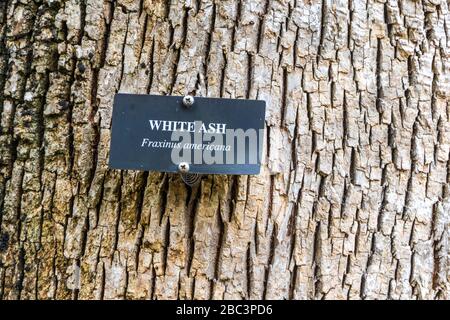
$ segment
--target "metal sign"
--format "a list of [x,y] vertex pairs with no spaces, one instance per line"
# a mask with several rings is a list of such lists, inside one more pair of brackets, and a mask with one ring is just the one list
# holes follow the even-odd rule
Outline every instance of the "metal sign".
[[208,174],[259,174],[264,135],[265,101],[249,100],[193,97],[122,94],[117,94],[114,99],[109,167],[119,169]]

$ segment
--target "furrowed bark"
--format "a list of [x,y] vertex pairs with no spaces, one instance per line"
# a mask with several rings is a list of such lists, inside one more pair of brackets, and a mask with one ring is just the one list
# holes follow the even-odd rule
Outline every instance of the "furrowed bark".
[[[450,274],[449,252],[450,192],[450,83],[449,36],[450,16],[447,2],[439,0],[333,0],[313,1],[281,0],[232,0],[218,1],[108,0],[26,1],[10,0],[0,3],[0,299],[448,299]],[[177,174],[108,170],[108,160],[113,96],[116,92],[260,99],[267,103],[264,161],[260,176],[204,176],[199,185],[190,189]]]

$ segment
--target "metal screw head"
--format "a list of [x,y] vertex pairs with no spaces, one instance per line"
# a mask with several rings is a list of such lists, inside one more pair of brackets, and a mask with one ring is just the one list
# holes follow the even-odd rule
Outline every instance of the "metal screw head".
[[188,163],[186,162],[181,162],[180,164],[179,162],[178,169],[181,173],[185,173],[189,172],[190,167]]
[[190,107],[194,104],[194,97],[190,95],[188,95],[183,97],[183,104],[187,107],[189,108]]

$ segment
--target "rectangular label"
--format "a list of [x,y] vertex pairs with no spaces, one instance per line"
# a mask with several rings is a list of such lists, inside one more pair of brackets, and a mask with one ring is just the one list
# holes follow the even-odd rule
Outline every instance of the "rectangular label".
[[189,173],[214,174],[258,174],[260,170],[264,135],[265,101],[196,97],[192,106],[186,107],[181,96],[169,96],[122,94],[116,94],[114,101],[113,111],[109,166],[114,169],[123,169],[168,172],[178,172],[178,165],[182,162],[189,163]]

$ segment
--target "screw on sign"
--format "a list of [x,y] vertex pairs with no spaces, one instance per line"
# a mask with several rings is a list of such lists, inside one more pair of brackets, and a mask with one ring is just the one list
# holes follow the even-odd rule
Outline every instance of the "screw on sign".
[[193,173],[195,174],[188,173],[190,169],[190,168],[189,164],[185,162],[182,162],[178,164],[178,169],[180,173],[182,179],[187,185],[192,187],[193,186],[197,184],[201,179],[201,175],[199,174]]
[[178,166],[178,168],[181,173],[185,173],[189,172],[190,166],[189,168],[189,164],[185,162],[181,162]]
[[189,95],[183,97],[183,104],[187,107],[189,108],[190,107],[194,104],[194,97]]

